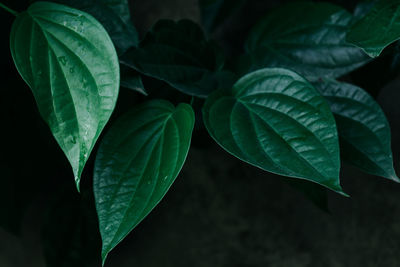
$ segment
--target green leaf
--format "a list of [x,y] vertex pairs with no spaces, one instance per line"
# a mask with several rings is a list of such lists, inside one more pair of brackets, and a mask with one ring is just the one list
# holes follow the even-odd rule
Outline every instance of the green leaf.
[[208,32],[212,32],[214,30],[223,23],[226,19],[230,17],[236,12],[245,4],[246,0],[199,0],[200,5],[203,25]]
[[367,15],[352,26],[347,36],[347,41],[363,49],[369,56],[374,57],[379,56],[385,47],[394,42],[400,39],[400,0],[382,0],[375,4],[375,5]]
[[121,64],[120,66],[121,74],[121,87],[124,87],[130,89],[139,93],[147,96],[147,93],[144,87],[140,74],[136,71],[132,69]]
[[124,115],[115,123],[105,137],[100,146],[95,163],[94,180],[94,189],[96,205],[103,244],[102,252],[103,264],[108,253],[135,227],[143,220],[160,201],[171,186],[181,169],[188,153],[194,122],[194,113],[190,105],[180,104],[176,108],[170,103],[164,100],[154,100],[140,105]]
[[328,101],[336,120],[341,148],[342,159],[368,173],[384,177],[399,182],[393,167],[393,161],[391,147],[391,140],[390,127],[384,114],[380,107],[370,95],[362,89],[350,84],[329,80],[315,84],[316,87]]
[[357,4],[354,10],[353,14],[354,18],[353,20],[359,21],[358,20],[363,18],[369,12],[370,12],[374,5],[376,4],[377,0],[366,0],[358,3]]
[[51,1],[59,3],[87,12],[93,16],[102,24],[109,34],[114,44],[119,55],[123,54],[128,48],[138,45],[139,41],[138,33],[137,32],[131,21],[129,5],[127,0],[55,0]]
[[328,3],[302,2],[293,2],[274,9],[253,28],[246,42],[246,48],[251,65],[249,71],[267,67],[280,67],[294,70],[309,80],[314,81],[321,77],[328,77],[333,78],[341,76],[367,63],[369,58],[362,50],[345,42],[346,34],[353,18],[351,14],[342,8]]
[[78,191],[81,173],[97,139],[111,115],[116,103],[119,89],[119,68],[117,54],[109,36],[100,23],[87,13],[58,4],[46,2],[37,2],[29,7],[28,11],[20,13],[13,24],[10,39],[11,52],[16,66],[23,79],[30,87],[34,95],[40,114],[49,126],[55,138],[67,157],[72,166]]
[[243,77],[229,90],[220,90],[210,95],[205,104],[203,110],[204,123],[211,136],[227,151],[240,159],[264,170],[289,177],[305,179],[320,184],[342,194],[339,179],[340,166],[338,140],[334,118],[326,102],[316,89],[303,78],[292,71],[273,68],[275,69],[263,69],[249,74]]
[[138,48],[131,48],[121,57],[121,62],[143,74],[166,82],[171,86],[184,93],[201,97],[205,97],[216,88],[217,83],[214,72],[218,71],[221,67],[220,57],[216,55],[214,44],[207,41],[200,27],[194,23],[188,20],[183,20],[176,22],[166,20],[162,20],[157,22],[141,43]]

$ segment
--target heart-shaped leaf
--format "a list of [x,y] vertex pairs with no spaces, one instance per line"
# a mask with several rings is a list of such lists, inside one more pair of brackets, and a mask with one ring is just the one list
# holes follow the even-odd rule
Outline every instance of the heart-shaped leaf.
[[166,82],[173,87],[182,92],[192,95],[203,97],[207,96],[211,91],[215,90],[217,83],[214,73],[219,70],[221,66],[220,59],[216,54],[214,45],[206,40],[204,34],[199,26],[188,20],[183,20],[176,22],[165,20],[158,21],[146,36],[144,40],[140,43],[139,48],[131,48],[121,57],[121,62],[143,74]]
[[131,21],[129,5],[127,0],[52,0],[52,2],[60,3],[86,12],[90,14],[98,20],[102,24],[109,34],[114,44],[119,55],[125,52],[128,48],[133,47],[138,45],[139,41],[138,33],[137,32]]
[[359,67],[368,62],[369,58],[362,50],[345,42],[346,35],[353,18],[351,14],[342,8],[328,3],[302,2],[293,2],[274,9],[253,28],[246,42],[246,48],[250,62],[249,71],[266,67],[280,67],[294,70],[309,80],[314,81],[321,77],[328,77],[333,78],[341,76]]
[[119,89],[119,68],[117,55],[114,47],[107,33],[100,23],[87,13],[58,4],[46,2],[37,2],[29,7],[27,11],[19,14],[13,25],[10,40],[11,52],[16,66],[19,72],[32,91],[41,115],[49,126],[55,138],[70,162],[72,166],[78,188],[81,174],[87,160],[98,137],[111,115],[116,103]]
[[229,90],[219,90],[208,97],[203,109],[204,121],[207,129],[213,138],[226,150],[240,159],[267,171],[286,176],[305,179],[318,183],[337,192],[342,193],[339,180],[340,165],[338,139],[334,118],[325,100],[312,85],[299,75],[291,71],[283,69],[264,69],[245,75]]
[[145,218],[164,196],[174,181],[181,169],[188,153],[194,122],[194,113],[190,105],[180,104],[176,108],[169,102],[162,100],[153,100],[135,108],[120,118],[111,128],[100,145],[95,164],[94,181],[94,189],[97,213],[99,218],[100,230],[103,242],[102,257],[104,262],[108,253],[138,224]]
[[378,57],[384,48],[395,41],[400,39],[400,0],[382,0],[375,4],[375,5],[367,15],[353,25],[347,36],[347,41],[363,49],[366,53],[372,57]]
[[366,93],[363,89],[349,84],[326,79],[325,81],[316,83],[315,86],[328,101],[335,117],[339,135],[342,159],[368,173],[384,177],[399,182],[393,167],[393,161],[391,147],[391,138],[390,127],[384,114],[380,107],[371,96]]

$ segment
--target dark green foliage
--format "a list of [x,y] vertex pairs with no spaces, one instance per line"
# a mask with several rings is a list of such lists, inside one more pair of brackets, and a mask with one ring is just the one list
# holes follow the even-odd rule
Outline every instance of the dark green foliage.
[[[88,177],[85,181],[83,193],[79,195],[63,184],[50,201],[43,225],[44,252],[49,266],[96,266],[100,260],[99,231],[102,239],[102,261],[144,219],[163,198],[179,174],[188,154],[192,138],[207,132],[221,147],[237,158],[262,170],[284,176],[283,180],[301,192],[323,210],[328,210],[327,189],[348,196],[342,188],[339,174],[342,160],[368,173],[399,182],[393,164],[390,126],[380,106],[364,89],[341,80],[358,82],[355,73],[362,73],[378,61],[371,58],[380,55],[383,49],[400,38],[400,0],[359,2],[352,12],[331,3],[295,1],[270,9],[246,34],[242,54],[230,52],[209,37],[235,14],[252,1],[242,0],[200,0],[202,26],[190,20],[160,20],[140,39],[132,20],[128,0],[54,0],[50,2],[35,2],[25,11],[18,13],[1,6],[16,16],[11,30],[10,43],[11,54],[18,71],[31,90],[39,112],[72,167],[78,189],[84,168]],[[49,157],[44,160],[22,161],[23,170],[1,162],[3,187],[1,193],[2,213],[0,226],[17,233],[25,208],[45,181],[31,179],[15,180],[17,176],[29,176],[30,168],[48,169],[56,181],[64,169],[53,171]],[[42,140],[32,145],[32,152],[24,154],[8,145],[0,159],[5,160],[8,156],[34,158],[34,152],[42,149]],[[398,68],[398,45],[384,51],[390,63],[385,67],[395,73]],[[17,128],[16,132],[29,132],[37,128],[19,118],[30,130]],[[21,184],[32,189],[32,194],[18,194]],[[58,153],[46,147],[55,147],[51,140],[43,149],[47,154]],[[6,128],[16,128],[15,123],[8,119],[3,119]],[[6,100],[1,101],[4,115],[10,108]],[[9,133],[7,140],[14,134],[21,144],[24,135]],[[118,99],[120,86],[129,89]],[[98,226],[94,213],[94,203],[96,207]],[[96,157],[89,158],[92,151],[96,152]]]

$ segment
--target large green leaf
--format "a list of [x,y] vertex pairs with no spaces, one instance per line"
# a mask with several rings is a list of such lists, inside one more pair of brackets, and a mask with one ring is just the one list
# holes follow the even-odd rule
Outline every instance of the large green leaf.
[[203,109],[204,121],[207,129],[213,138],[226,150],[240,159],[267,171],[291,177],[310,180],[342,194],[339,179],[340,162],[338,140],[334,118],[326,102],[316,89],[303,78],[294,72],[283,69],[263,69],[249,74],[240,79],[231,90],[219,90],[208,97]]
[[321,77],[338,77],[351,71],[365,64],[369,58],[362,50],[345,42],[346,34],[353,18],[351,14],[342,8],[328,3],[300,2],[293,2],[274,9],[253,28],[246,42],[246,48],[251,66],[249,71],[266,67],[281,67],[294,70],[309,80],[314,81]]
[[139,39],[137,32],[131,21],[129,5],[127,0],[55,0],[52,1],[73,7],[86,12],[94,16],[102,24],[109,34],[114,44],[119,55],[125,52],[129,48],[138,45]]
[[395,181],[399,182],[393,167],[393,163],[391,147],[391,140],[390,127],[383,112],[375,100],[362,89],[353,85],[345,83],[329,80],[316,83],[316,87],[328,101],[336,120],[341,148],[342,159],[368,173],[388,178]]
[[41,115],[49,126],[55,138],[70,162],[72,166],[78,188],[81,174],[85,164],[97,139],[112,113],[116,103],[119,87],[119,68],[117,54],[109,36],[100,23],[87,13],[58,4],[46,2],[37,2],[29,7],[27,11],[19,14],[13,25],[10,40],[11,52],[16,66],[19,72],[32,91]]
[[188,94],[202,97],[206,96],[217,87],[217,80],[214,73],[219,70],[221,66],[220,59],[217,55],[213,44],[207,41],[200,27],[194,23],[188,20],[183,20],[176,22],[166,20],[162,20],[157,22],[141,43],[138,48],[131,48],[121,58],[122,63],[133,68],[141,73],[164,81],[176,89]]
[[395,41],[400,39],[400,0],[382,0],[377,3],[365,17],[353,25],[347,36],[347,41],[361,48],[372,57],[378,57],[384,48]]
[[169,102],[162,100],[153,100],[137,107],[120,118],[112,127],[105,137],[100,146],[95,163],[94,182],[94,190],[101,235],[103,240],[102,257],[104,262],[108,253],[156,206],[166,193],[174,181],[180,171],[188,152],[194,123],[194,114],[190,105],[180,104],[176,108]]
[[212,32],[214,30],[224,22],[224,20],[230,17],[242,7],[247,0],[199,0],[201,10],[202,20],[204,26],[208,32]]

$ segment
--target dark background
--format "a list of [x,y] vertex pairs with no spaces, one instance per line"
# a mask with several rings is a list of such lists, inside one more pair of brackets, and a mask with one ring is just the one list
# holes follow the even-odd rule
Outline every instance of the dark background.
[[[327,267],[344,266],[400,266],[400,185],[385,179],[364,174],[344,164],[341,178],[343,189],[352,196],[348,198],[328,192],[330,213],[321,210],[276,176],[247,165],[232,157],[205,135],[201,129],[194,133],[193,144],[184,168],[164,200],[153,211],[109,256],[106,267],[199,266],[239,266],[260,267],[323,266]],[[70,166],[39,115],[32,94],[17,73],[9,52],[8,38],[13,17],[0,9],[2,43],[0,101],[1,141],[0,168],[0,267],[85,266],[100,266],[100,240],[91,189],[94,150],[82,179],[82,195],[76,192]],[[389,72],[392,54],[373,62],[345,78],[363,87],[376,97],[387,115],[392,128],[395,165],[398,171],[400,147],[400,80],[396,72]],[[200,10],[196,0],[131,0],[132,17],[141,37],[158,18],[188,18],[201,23]],[[212,35],[225,49],[230,57],[240,54],[247,31],[269,8],[285,1],[248,0],[246,6],[222,25]],[[122,88],[115,116],[141,99],[136,93]],[[8,5],[19,11],[25,9],[28,1],[4,1]],[[331,1],[342,5],[351,10],[357,1]]]

